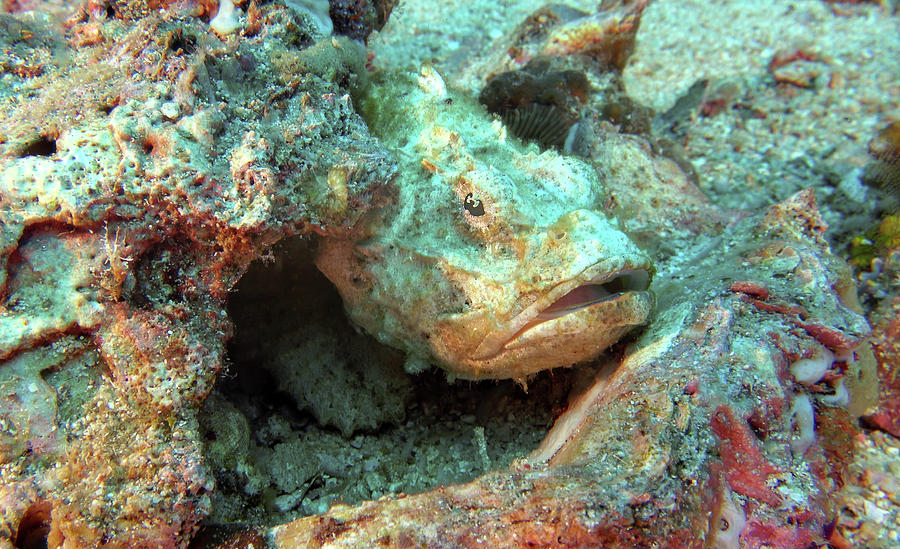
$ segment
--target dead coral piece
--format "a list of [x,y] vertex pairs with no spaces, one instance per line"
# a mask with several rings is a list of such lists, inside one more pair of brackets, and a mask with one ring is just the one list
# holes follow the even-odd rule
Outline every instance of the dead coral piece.
[[539,55],[556,56],[567,56],[575,54],[586,55],[599,65],[610,65],[621,72],[634,49],[634,41],[642,13],[647,4],[647,0],[604,0],[595,14],[556,26],[550,30],[539,50]]
[[209,492],[214,488],[203,464],[196,418],[159,415],[128,402],[125,395],[119,396],[104,385],[87,406],[86,415],[76,424],[73,441],[66,450],[66,457],[47,477],[56,487],[49,496],[53,507],[51,530],[47,547],[96,547],[107,544],[116,548],[158,546],[163,543],[176,547],[184,547],[198,525],[199,520],[209,512]]
[[778,83],[788,84],[801,88],[811,88],[816,87],[818,78],[826,73],[827,63],[819,54],[801,48],[777,51],[767,66],[769,72]]
[[559,62],[571,57],[574,65],[584,70],[620,73],[632,52],[641,14],[647,4],[646,0],[613,0],[602,2],[595,14],[587,14],[561,4],[551,4],[540,9],[524,20],[508,38],[496,42],[492,52],[465,68],[458,84],[464,87],[472,87],[501,73],[518,70],[533,60],[541,58],[556,58]]

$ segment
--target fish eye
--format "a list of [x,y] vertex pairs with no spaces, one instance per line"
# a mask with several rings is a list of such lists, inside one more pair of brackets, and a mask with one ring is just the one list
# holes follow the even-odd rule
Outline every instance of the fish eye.
[[471,215],[477,217],[483,216],[485,213],[484,205],[480,199],[475,198],[473,193],[468,193],[465,197],[463,203],[465,210]]

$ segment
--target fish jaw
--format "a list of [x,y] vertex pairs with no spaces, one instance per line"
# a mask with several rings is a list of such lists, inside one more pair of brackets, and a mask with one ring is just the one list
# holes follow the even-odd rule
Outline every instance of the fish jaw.
[[[602,215],[588,210],[574,210],[560,217],[556,222],[526,239],[526,256],[504,283],[483,284],[484,277],[459,278],[455,282],[467,295],[492,296],[484,300],[491,314],[472,318],[465,315],[440,320],[445,337],[431,340],[433,352],[443,367],[458,377],[470,379],[520,378],[545,369],[570,365],[592,359],[634,327],[647,323],[655,301],[649,289],[653,271],[650,259],[633,245],[627,237]],[[464,344],[450,334],[454,331],[468,335]],[[449,266],[445,270],[448,277],[454,274]],[[489,290],[500,287],[502,292]]]
[[431,354],[443,368],[457,377],[465,379],[520,379],[546,369],[569,366],[593,359],[635,327],[645,324],[650,318],[655,302],[654,294],[649,290],[650,264],[637,263],[607,275],[606,280],[615,280],[617,276],[630,276],[634,273],[643,273],[645,282],[635,284],[635,289],[610,294],[605,298],[585,303],[573,303],[571,308],[545,313],[557,303],[601,277],[588,274],[559,284],[511,319],[481,312],[441,319],[434,328],[435,337],[431,338]]

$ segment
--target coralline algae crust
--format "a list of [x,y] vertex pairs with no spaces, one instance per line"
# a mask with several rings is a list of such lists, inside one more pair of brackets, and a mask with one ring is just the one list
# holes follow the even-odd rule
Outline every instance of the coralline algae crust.
[[[209,509],[212,478],[204,461],[197,412],[222,368],[231,326],[224,307],[228,292],[250,262],[283,236],[347,231],[369,206],[374,190],[392,176],[394,164],[353,110],[346,86],[354,80],[332,52],[344,41],[328,39],[328,47],[303,51],[317,31],[295,21],[283,6],[267,6],[258,13],[266,38],[246,36],[228,45],[209,32],[206,23],[167,4],[158,11],[116,2],[107,9],[75,11],[53,64],[42,65],[40,77],[7,74],[19,93],[0,93],[0,295],[0,348],[3,400],[22,404],[2,407],[0,543],[18,543],[35,533],[51,546],[94,547],[113,541],[119,546],[186,546]],[[327,75],[308,72],[318,52],[330,53]],[[269,60],[304,59],[294,70]],[[35,36],[56,35],[64,30],[49,24]],[[342,51],[347,58],[362,51],[348,42]],[[76,336],[81,345],[58,345]]]

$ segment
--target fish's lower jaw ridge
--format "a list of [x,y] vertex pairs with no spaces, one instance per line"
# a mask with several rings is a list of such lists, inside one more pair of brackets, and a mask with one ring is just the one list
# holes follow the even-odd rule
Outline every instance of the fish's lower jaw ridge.
[[521,379],[543,370],[568,366],[592,360],[634,328],[647,322],[652,311],[654,298],[650,291],[625,293],[616,299],[535,324],[520,331],[493,356],[475,359],[466,357],[455,360],[449,357],[443,366],[458,378],[471,380],[492,379]]

